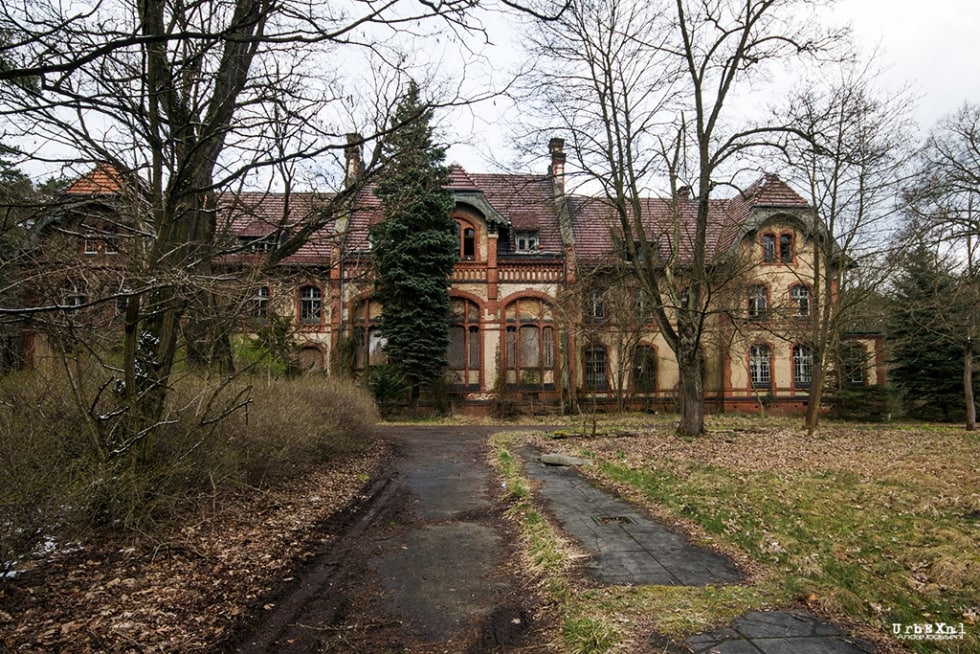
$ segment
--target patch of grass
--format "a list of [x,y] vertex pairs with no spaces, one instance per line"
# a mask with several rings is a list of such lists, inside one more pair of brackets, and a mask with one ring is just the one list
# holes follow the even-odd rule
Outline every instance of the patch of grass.
[[563,621],[566,648],[573,651],[579,639],[597,651],[620,650],[646,628],[676,638],[724,624],[744,612],[804,601],[827,612],[864,622],[884,639],[892,633],[892,624],[964,624],[964,640],[902,642],[916,652],[980,652],[980,590],[980,549],[976,548],[980,487],[977,471],[980,435],[947,425],[825,423],[815,437],[809,437],[797,420],[733,416],[709,416],[707,435],[689,440],[675,435],[670,416],[601,416],[595,424],[569,426],[542,441],[551,451],[591,458],[596,464],[582,470],[646,503],[659,515],[670,515],[693,531],[695,540],[704,539],[753,564],[755,585],[711,588],[643,587],[608,587],[597,591],[569,592],[574,583],[569,577],[562,582],[565,594],[554,598]]
[[570,654],[595,654],[609,651],[612,646],[619,643],[621,639],[621,635],[618,629],[607,621],[590,615],[567,616],[563,624],[563,638]]

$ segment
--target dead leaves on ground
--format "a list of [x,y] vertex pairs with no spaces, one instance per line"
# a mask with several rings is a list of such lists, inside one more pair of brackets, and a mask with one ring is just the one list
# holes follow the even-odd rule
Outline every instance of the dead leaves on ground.
[[377,443],[358,460],[324,467],[272,492],[249,489],[228,500],[220,511],[185,527],[165,541],[85,547],[31,562],[21,575],[0,582],[0,651],[89,653],[100,652],[190,652],[211,649],[234,629],[263,595],[287,580],[294,566],[335,536],[316,529],[329,517],[353,501],[387,452]]

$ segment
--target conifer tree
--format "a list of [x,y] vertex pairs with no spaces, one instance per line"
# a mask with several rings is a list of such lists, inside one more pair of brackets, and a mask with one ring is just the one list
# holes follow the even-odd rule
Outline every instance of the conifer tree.
[[963,411],[962,364],[962,347],[957,337],[964,332],[968,310],[958,290],[958,281],[947,265],[925,246],[917,245],[903,257],[904,270],[895,278],[892,297],[893,307],[888,323],[887,335],[891,343],[891,368],[889,375],[901,398],[904,410],[912,418],[948,421],[960,419]]
[[417,410],[421,390],[439,377],[445,369],[450,315],[449,278],[458,256],[453,220],[448,216],[454,201],[451,193],[445,189],[449,182],[449,169],[443,165],[446,150],[433,142],[432,109],[420,100],[418,86],[411,82],[391,121],[391,135],[382,145],[383,166],[374,192],[382,203],[383,221],[372,229],[371,238],[375,272],[375,298],[382,304],[381,329],[390,363],[404,376],[411,386],[411,402],[413,415]]

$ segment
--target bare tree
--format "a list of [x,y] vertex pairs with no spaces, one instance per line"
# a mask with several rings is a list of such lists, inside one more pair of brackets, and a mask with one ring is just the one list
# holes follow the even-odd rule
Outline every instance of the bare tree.
[[[112,456],[137,452],[150,457],[153,432],[161,422],[180,346],[192,361],[220,367],[228,364],[227,332],[236,315],[229,315],[228,277],[217,263],[241,246],[227,240],[229,212],[218,210],[222,197],[246,184],[280,184],[293,162],[331,156],[400,128],[387,120],[392,100],[381,88],[358,88],[366,82],[347,69],[359,66],[382,82],[402,77],[411,64],[398,44],[410,31],[426,32],[426,19],[465,32],[471,28],[466,13],[476,2],[459,0],[439,4],[402,2],[311,3],[300,0],[231,0],[191,4],[170,0],[103,0],[85,8],[53,1],[13,0],[0,8],[0,113],[5,137],[22,143],[32,159],[80,166],[104,165],[114,185],[114,218],[104,214],[127,257],[122,366],[114,385],[120,406],[94,416],[104,437],[104,449]],[[333,193],[324,193],[316,207],[299,221],[287,211],[275,230],[266,263],[280,262],[343,212],[367,176],[363,174]],[[53,301],[38,309],[58,316],[84,307]],[[365,135],[352,144],[343,136],[354,131]],[[77,204],[65,210],[88,211]]]
[[961,336],[963,352],[963,382],[967,417],[966,429],[976,430],[976,401],[974,395],[975,348],[980,300],[978,257],[977,249],[980,245],[980,106],[966,104],[956,113],[941,120],[927,140],[919,155],[920,161],[915,183],[907,190],[908,204],[919,224],[925,228],[935,243],[944,247],[962,264],[961,291],[963,297],[970,298],[966,330]]
[[823,389],[844,329],[887,275],[884,254],[889,235],[897,224],[898,199],[907,175],[913,134],[908,112],[910,100],[902,91],[891,95],[874,87],[878,75],[869,64],[854,64],[855,56],[835,74],[825,67],[816,82],[810,82],[792,94],[784,111],[798,135],[785,145],[791,175],[805,191],[811,209],[812,267],[797,270],[800,285],[808,290],[808,319],[800,333],[784,335],[805,343],[813,357],[812,376],[805,424],[812,435],[818,425]]
[[[818,36],[802,10],[816,3],[776,0],[688,2],[681,0],[647,3],[630,0],[601,0],[572,5],[558,21],[544,24],[532,42],[541,70],[531,91],[541,109],[570,133],[576,162],[589,179],[599,183],[609,206],[619,218],[636,277],[653,300],[656,324],[677,359],[680,375],[681,430],[688,435],[701,434],[704,424],[701,346],[712,294],[729,281],[729,270],[711,264],[708,238],[710,200],[718,185],[730,185],[740,155],[756,147],[771,143],[790,130],[782,124],[748,122],[738,128],[729,125],[737,95],[755,71],[774,61],[824,51],[835,41],[834,36]],[[656,184],[667,188],[669,220],[654,221],[643,198]],[[689,201],[681,191],[691,192]]]

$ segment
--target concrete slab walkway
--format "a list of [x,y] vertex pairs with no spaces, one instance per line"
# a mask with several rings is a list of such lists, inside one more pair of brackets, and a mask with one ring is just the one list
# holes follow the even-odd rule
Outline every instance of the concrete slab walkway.
[[803,611],[762,611],[750,613],[740,617],[729,627],[692,636],[685,643],[694,654],[870,654],[876,650],[871,644],[850,638],[834,625]]
[[611,584],[668,585],[694,586],[739,583],[743,578],[729,559],[711,550],[693,545],[684,537],[669,530],[633,505],[593,486],[572,466],[555,466],[542,463],[536,451],[529,447],[521,452],[525,462],[525,473],[531,479],[541,483],[539,494],[563,529],[595,555],[587,566],[587,572],[599,582]]
[[[534,448],[527,446],[519,451],[525,465],[525,476],[540,483],[537,494],[566,533],[577,540],[582,548],[594,555],[586,567],[588,574],[599,583],[649,585],[714,585],[739,583],[742,578],[730,560],[713,551],[693,545],[685,538],[668,530],[642,510],[608,492],[595,487],[572,465],[547,465]],[[868,654],[876,651],[873,645],[849,637],[835,625],[805,611],[755,611],[736,619],[730,626],[687,638],[679,650],[672,647],[666,650],[658,643],[652,651],[691,652],[695,654]]]

